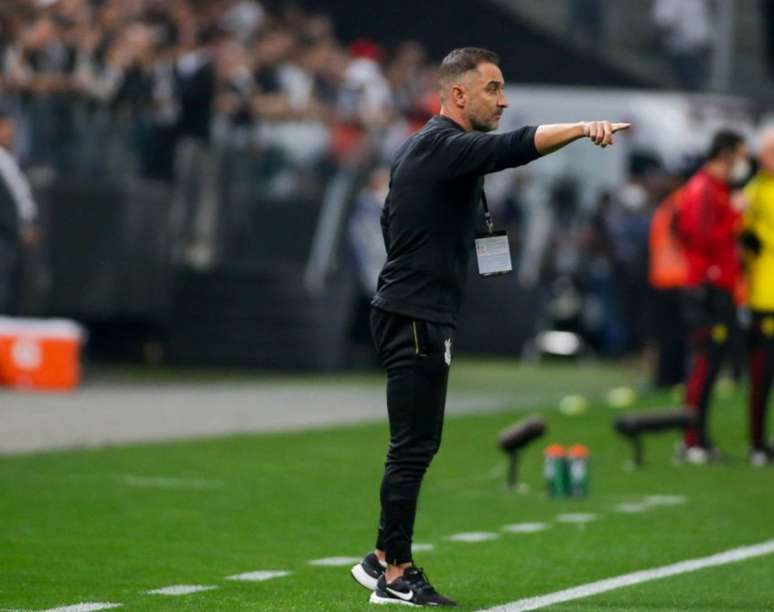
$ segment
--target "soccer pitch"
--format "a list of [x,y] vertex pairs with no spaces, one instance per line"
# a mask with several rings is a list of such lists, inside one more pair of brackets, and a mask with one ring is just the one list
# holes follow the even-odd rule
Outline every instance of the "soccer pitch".
[[[58,609],[84,602],[120,603],[125,610],[224,610],[331,611],[368,609],[368,594],[349,577],[350,561],[372,548],[378,503],[378,487],[387,440],[386,418],[383,423],[342,426],[289,433],[244,434],[228,437],[0,457],[0,610]],[[520,366],[507,362],[461,361],[453,365],[450,394],[500,393],[501,411],[448,416],[442,446],[422,489],[415,539],[426,546],[415,557],[440,591],[460,601],[462,610],[478,610],[773,540],[774,471],[749,467],[746,458],[744,390],[715,398],[712,424],[717,443],[731,454],[729,462],[704,468],[672,464],[673,433],[647,439],[647,466],[636,471],[624,469],[632,451],[612,430],[611,421],[620,411],[607,405],[603,396],[610,387],[637,382],[636,372],[608,366]],[[616,589],[548,607],[553,610],[774,610],[774,553]],[[542,481],[542,448],[550,442],[587,444],[592,451],[591,496],[582,500],[547,500]],[[497,431],[529,412],[540,412],[548,418],[550,433],[526,451],[519,470],[530,491],[517,493],[504,488],[506,457],[494,447]],[[592,399],[588,411],[568,416],[557,410],[559,396],[577,391]],[[631,409],[663,407],[672,403],[667,394],[645,394]],[[338,383],[380,390],[380,375],[340,379]],[[208,587],[182,596],[149,592],[180,585]],[[283,384],[328,384],[324,381],[283,378]],[[538,398],[526,410],[520,395]]]

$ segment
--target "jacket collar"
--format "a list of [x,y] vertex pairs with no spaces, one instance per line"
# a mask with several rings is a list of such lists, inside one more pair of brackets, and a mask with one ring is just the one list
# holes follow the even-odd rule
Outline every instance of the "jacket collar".
[[463,127],[458,123],[449,117],[444,115],[436,115],[431,119],[434,121],[440,121],[445,122],[451,126],[461,131],[465,131]]

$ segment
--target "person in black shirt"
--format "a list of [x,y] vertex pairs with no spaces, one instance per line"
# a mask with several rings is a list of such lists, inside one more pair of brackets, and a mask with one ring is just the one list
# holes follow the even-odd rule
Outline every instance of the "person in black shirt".
[[15,124],[11,114],[6,108],[0,108],[0,315],[16,315],[19,308],[21,271],[25,249],[36,246],[40,237],[36,222],[37,208],[28,182],[21,170],[12,152],[15,130]]
[[442,110],[400,148],[391,169],[390,189],[381,218],[387,257],[372,303],[371,327],[375,345],[387,372],[387,403],[390,426],[390,442],[381,489],[381,514],[375,550],[350,570],[356,581],[372,590],[371,603],[410,603],[416,605],[457,605],[434,589],[412,561],[411,545],[418,494],[424,473],[440,445],[452,343],[474,239],[485,174],[525,164],[583,137],[604,148],[613,143],[613,134],[630,124],[599,121],[525,127],[499,136],[485,133],[496,129],[507,102],[497,55],[484,49],[464,48],[449,52],[438,71]]

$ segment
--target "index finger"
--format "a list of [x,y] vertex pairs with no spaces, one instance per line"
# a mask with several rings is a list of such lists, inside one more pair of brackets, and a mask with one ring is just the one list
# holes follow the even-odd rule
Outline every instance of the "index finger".
[[631,127],[631,123],[613,123],[612,125],[612,129],[613,133],[617,132],[618,131],[629,129]]

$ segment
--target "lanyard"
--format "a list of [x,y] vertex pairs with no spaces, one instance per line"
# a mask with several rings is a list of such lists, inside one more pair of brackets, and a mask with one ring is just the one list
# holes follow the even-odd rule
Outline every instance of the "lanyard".
[[489,234],[480,234],[475,238],[476,256],[480,275],[486,276],[512,273],[512,265],[508,237],[506,231],[495,231],[494,224],[488,205],[485,192],[482,187],[481,201],[485,219]]
[[494,223],[489,209],[485,192],[482,187],[481,202],[487,227],[490,234],[494,233]]

